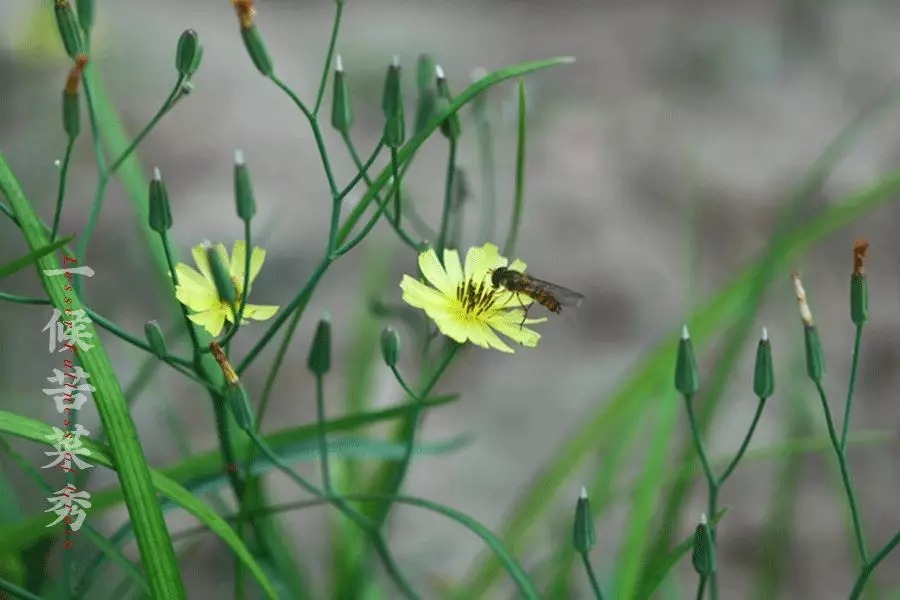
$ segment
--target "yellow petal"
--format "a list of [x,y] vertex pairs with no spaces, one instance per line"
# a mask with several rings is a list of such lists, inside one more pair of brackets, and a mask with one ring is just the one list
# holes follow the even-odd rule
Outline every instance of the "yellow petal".
[[403,290],[402,299],[409,304],[417,308],[424,308],[432,306],[446,307],[450,301],[446,296],[405,274],[400,284],[401,289]]
[[454,294],[458,284],[464,281],[464,275],[458,251],[454,249],[444,249],[444,267],[449,281],[453,287],[450,293]]
[[432,249],[428,249],[420,254],[418,258],[418,263],[423,276],[436,288],[446,295],[452,295],[455,291],[455,283],[450,280],[444,268],[439,261],[436,252]]
[[233,277],[237,278],[238,281],[243,281],[244,267],[246,256],[246,245],[244,240],[236,240],[233,244],[229,267],[229,274]]
[[518,259],[515,260],[507,267],[511,270],[517,271],[523,274],[526,268],[526,263]]
[[493,244],[488,243],[481,247],[471,247],[467,253],[465,260],[465,276],[467,280],[481,282],[488,278],[491,270],[501,266],[506,266],[507,262],[506,258],[500,256],[497,247]]
[[506,353],[514,353],[514,350],[505,343],[494,332],[487,324],[480,322],[478,324],[487,342],[491,347]]
[[210,268],[207,253],[206,255],[205,245],[201,244],[192,248],[191,252],[195,262],[202,276],[214,286],[214,280]]
[[445,335],[460,344],[466,342],[468,339],[467,329],[463,322],[459,319],[445,312],[438,311],[436,314],[429,314],[429,317],[432,318],[440,331]]
[[[258,275],[265,260],[266,255],[266,251],[259,247],[254,247],[251,253],[250,264],[249,282],[252,284]],[[243,275],[243,266],[241,269],[241,275]]]
[[214,337],[219,335],[223,328],[226,316],[224,310],[212,310],[188,315],[188,318],[193,322],[201,326]]
[[215,309],[222,303],[215,294],[196,293],[186,286],[180,285],[175,287],[175,295],[177,300],[195,312],[200,312]]
[[277,313],[279,306],[273,305],[259,305],[247,304],[244,308],[243,317],[246,318],[260,321],[269,319]]
[[525,327],[521,324],[521,313],[519,313],[515,321],[511,323],[509,318],[497,318],[490,321],[491,326],[514,341],[528,347],[535,347],[540,339],[540,334],[533,330]]

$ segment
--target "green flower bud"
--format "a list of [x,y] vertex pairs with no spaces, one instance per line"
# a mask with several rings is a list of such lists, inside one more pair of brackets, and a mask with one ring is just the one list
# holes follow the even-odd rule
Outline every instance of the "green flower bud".
[[417,89],[420,94],[431,88],[435,71],[435,63],[432,57],[427,54],[421,54],[418,59],[417,66]]
[[172,217],[168,194],[159,169],[155,167],[153,178],[150,183],[149,188],[149,225],[152,230],[160,234],[164,233],[172,227]]
[[62,112],[64,130],[70,142],[76,138],[80,132],[80,107],[79,96],[77,92],[73,94],[68,93],[68,91],[64,91],[63,95]]
[[314,336],[309,355],[307,364],[310,371],[318,376],[324,375],[330,370],[331,350],[331,325],[330,320],[326,315],[318,324]]
[[687,326],[685,325],[682,331],[682,336],[678,348],[676,361],[675,378],[675,386],[678,391],[685,396],[693,394],[699,390],[700,386],[699,371]]
[[387,70],[383,92],[382,103],[384,118],[389,119],[396,115],[398,111],[402,111],[401,68],[399,64],[399,57],[394,56],[391,64]]
[[216,289],[220,300],[232,305],[236,302],[237,294],[235,286],[230,276],[228,269],[216,247],[207,242],[205,248]]
[[188,78],[194,74],[199,66],[203,55],[203,47],[199,40],[199,37],[196,31],[192,29],[187,29],[181,35],[178,41],[175,61],[176,69],[181,76]]
[[94,0],[77,0],[76,4],[78,20],[81,27],[85,34],[89,34],[94,23]]
[[590,551],[596,545],[596,532],[594,527],[592,514],[590,508],[586,488],[582,487],[580,496],[577,501],[573,529],[573,545],[577,552],[584,554]]
[[[443,70],[439,65],[435,65],[435,69],[437,93],[439,100],[439,110],[443,111],[452,103],[452,97]],[[458,139],[461,133],[461,126],[458,114],[456,112],[446,117],[440,126],[442,134],[447,138],[454,141]]]
[[273,63],[256,25],[246,28],[241,28],[241,35],[248,53],[254,65],[262,75],[268,77],[272,75],[274,71]]
[[397,332],[391,327],[387,327],[382,332],[380,338],[380,343],[382,356],[387,366],[392,367],[396,366],[398,359],[400,341]]
[[420,133],[426,126],[431,119],[439,110],[438,105],[439,103],[436,91],[432,89],[425,89],[418,97],[416,109],[414,130],[416,134]]
[[338,131],[345,134],[349,131],[354,122],[354,117],[350,101],[349,90],[345,74],[343,68],[341,56],[338,54],[336,57],[336,66],[333,78],[333,97],[331,123],[333,128]]
[[868,320],[868,288],[866,274],[864,267],[864,261],[866,252],[868,248],[868,243],[863,240],[858,240],[854,245],[853,251],[854,257],[854,268],[851,276],[850,291],[851,321],[858,327],[862,327]]
[[235,155],[234,180],[234,185],[237,213],[239,217],[245,222],[249,222],[253,217],[255,213],[255,202],[248,170],[244,160],[243,152],[240,150],[236,150]]
[[83,52],[83,44],[75,12],[68,0],[55,0],[55,14],[58,28],[65,50],[69,57],[75,59],[77,55]]
[[821,382],[825,367],[824,353],[822,348],[816,325],[804,325],[804,336],[807,370],[808,375],[813,381],[817,383]]
[[715,547],[705,513],[701,517],[700,522],[695,531],[692,560],[695,571],[702,576],[707,576],[714,572],[716,567],[716,554]]
[[774,392],[774,371],[770,344],[768,336],[767,330],[763,327],[762,336],[758,345],[754,372],[753,387],[754,394],[761,399],[766,399],[771,397]]
[[163,332],[156,320],[151,320],[146,323],[144,327],[145,336],[152,352],[158,359],[164,359],[167,355],[167,350]]
[[240,428],[245,431],[252,431],[254,428],[254,417],[246,390],[240,382],[227,384],[225,390],[225,400],[237,423]]

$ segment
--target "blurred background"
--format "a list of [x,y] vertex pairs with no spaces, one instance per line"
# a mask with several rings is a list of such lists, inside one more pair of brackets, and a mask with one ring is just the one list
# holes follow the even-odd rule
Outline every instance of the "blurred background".
[[[541,344],[509,355],[473,348],[451,367],[439,390],[462,392],[461,401],[428,414],[420,439],[435,440],[470,433],[472,442],[453,454],[414,460],[405,490],[466,512],[495,531],[553,453],[661,341],[673,344],[686,314],[702,305],[764,251],[776,218],[804,172],[845,124],[896,85],[900,66],[900,6],[879,0],[630,1],[347,1],[339,44],[358,116],[353,138],[365,157],[380,137],[383,71],[393,55],[399,55],[411,91],[417,55],[427,51],[443,66],[452,90],[463,90],[475,68],[493,70],[518,62],[571,54],[578,62],[527,77],[529,127],[524,217],[517,252],[532,273],[584,293],[585,303],[540,325]],[[167,182],[175,220],[173,235],[182,257],[205,238],[229,245],[243,234],[232,204],[232,156],[241,147],[251,168],[258,207],[254,229],[269,258],[253,289],[255,303],[285,305],[309,276],[324,246],[329,203],[326,183],[307,122],[282,93],[259,76],[244,51],[232,6],[225,0],[157,0],[151,3],[98,2],[93,58],[128,133],[139,132],[164,100],[176,78],[173,66],[176,39],[188,27],[198,30],[206,51],[192,94],[167,115],[138,150],[145,172],[158,165]],[[835,415],[841,412],[854,336],[846,301],[853,238],[870,240],[871,324],[864,335],[853,430],[888,432],[889,440],[852,448],[850,457],[872,548],[880,547],[898,527],[900,483],[900,370],[900,247],[896,233],[897,205],[890,201],[816,245],[798,262],[828,357],[827,383]],[[856,566],[831,450],[745,461],[725,487],[720,503],[730,509],[719,530],[721,598],[841,598],[852,586]],[[51,11],[41,16],[29,0],[0,2],[0,147],[45,219],[51,219],[64,136],[60,123],[60,95],[70,64],[57,37]],[[316,319],[329,311],[337,338],[328,410],[340,415],[347,391],[341,382],[354,348],[350,333],[367,313],[361,287],[367,274],[384,273],[383,302],[398,303],[400,274],[415,272],[415,257],[382,222],[364,245],[331,268],[311,300],[274,393],[270,428],[314,419],[313,381],[304,364]],[[97,273],[84,283],[88,305],[138,335],[149,318],[172,326],[170,302],[156,284],[129,202],[114,180],[86,261]],[[766,409],[752,449],[823,430],[822,413],[802,365],[802,335],[788,272],[769,292],[758,325],[769,325],[780,387]],[[328,1],[259,0],[257,21],[280,74],[307,102],[313,99],[334,14]],[[453,523],[415,509],[396,507],[389,526],[396,557],[430,599],[437,581],[459,581],[483,552],[481,541]],[[5,303],[0,312],[0,374],[5,408],[54,423],[57,417],[38,389],[52,367],[42,332],[48,311]],[[186,423],[192,450],[209,450],[217,443],[207,395],[162,370],[134,407],[134,416],[154,466],[178,459],[164,416],[169,409]],[[804,221],[894,169],[900,158],[899,105],[880,117],[807,206]],[[595,477],[605,458],[599,450],[574,471],[518,556],[527,568],[539,571],[569,539],[572,509],[581,485]],[[487,94],[495,139],[497,205],[495,242],[501,245],[509,225],[515,158],[516,86],[510,81]],[[736,450],[756,406],[750,388],[755,339],[748,340],[707,441],[711,454],[728,457]],[[592,553],[602,581],[610,580],[631,507],[632,480],[643,467],[639,442]],[[437,135],[425,145],[408,178],[408,191],[427,223],[438,223],[447,145]],[[231,558],[211,536],[185,570],[192,599],[231,594]],[[62,232],[81,232],[97,181],[88,134],[76,145]],[[476,243],[484,209],[481,170],[471,110],[466,109],[459,162],[470,183],[462,247]],[[302,554],[318,569],[326,565],[324,511],[315,508],[286,518]],[[104,340],[124,381],[133,379],[142,356],[108,335]],[[875,579],[884,598],[900,598],[900,552],[881,564]],[[380,363],[374,371],[372,404],[382,406],[403,400],[391,375]],[[697,484],[678,525],[676,540],[690,533],[705,504],[705,489]],[[695,578],[686,559],[660,597],[686,597],[694,592]],[[326,140],[341,182],[355,174],[340,141],[329,129]],[[0,224],[0,251],[8,258],[24,253],[20,233],[5,219]],[[4,282],[4,291],[39,295],[39,284],[30,270]],[[234,345],[238,357],[265,326],[251,324]],[[265,379],[264,361],[247,373],[248,390],[260,390]],[[125,513],[121,509],[92,520],[94,525],[112,531]],[[279,500],[297,499],[296,487],[273,475]],[[587,598],[583,571],[575,569],[571,598]],[[700,349],[705,376],[723,342]],[[513,597],[505,577],[485,598]],[[38,465],[43,449],[28,443],[20,447]],[[20,498],[38,500],[41,491],[23,482]],[[687,439],[687,419],[680,414],[676,439]],[[99,489],[114,479],[99,472],[91,482]],[[175,528],[192,524],[183,514],[171,515]],[[85,424],[97,426],[96,413],[88,410]]]

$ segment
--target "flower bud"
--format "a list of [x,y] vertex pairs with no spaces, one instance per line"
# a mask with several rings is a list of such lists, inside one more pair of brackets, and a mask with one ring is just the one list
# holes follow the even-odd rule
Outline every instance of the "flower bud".
[[[436,64],[435,69],[437,94],[438,96],[438,106],[441,111],[450,106],[452,102],[452,97],[442,68]],[[461,126],[458,114],[455,112],[445,118],[440,127],[443,135],[447,138],[454,141],[458,139],[461,133]]]
[[203,55],[203,47],[199,40],[199,37],[196,31],[192,29],[187,29],[181,35],[178,41],[177,47],[175,64],[178,72],[182,77],[187,78],[191,77],[197,70]]
[[77,19],[74,11],[69,0],[55,0],[55,14],[58,28],[66,53],[73,59],[83,52],[83,44]]
[[166,188],[161,176],[160,170],[155,167],[153,178],[150,183],[149,188],[149,225],[152,230],[160,234],[164,233],[172,227],[172,217],[169,200]]
[[763,328],[762,335],[758,345],[754,370],[753,389],[755,395],[761,399],[766,399],[771,397],[774,392],[774,371],[770,344],[766,328]]
[[382,332],[380,338],[380,346],[383,359],[387,366],[392,367],[396,366],[398,359],[400,341],[397,332],[391,327],[387,327]]
[[336,57],[336,66],[333,78],[333,95],[331,124],[334,129],[344,134],[348,133],[354,122],[354,117],[350,100],[348,86],[343,68],[341,56],[338,54]]
[[819,337],[816,325],[804,325],[804,334],[805,350],[808,376],[816,383],[821,382],[825,367],[824,354]]
[[236,302],[237,294],[235,285],[231,278],[227,267],[225,264],[225,257],[221,256],[218,248],[207,242],[205,248],[210,268],[218,295],[221,300],[232,305]]
[[707,576],[711,574],[715,571],[716,563],[716,554],[711,532],[706,515],[702,515],[699,523],[695,531],[692,560],[695,571],[702,576]]
[[249,173],[241,150],[236,150],[235,155],[234,178],[234,185],[237,214],[244,222],[249,222],[255,214],[256,208]]
[[405,119],[400,77],[401,71],[398,58],[394,57],[392,64],[388,67],[382,101],[384,115],[386,119],[383,132],[383,139],[386,146],[393,149],[399,148],[405,140]]
[[854,245],[853,251],[854,257],[854,266],[850,284],[850,295],[851,317],[852,322],[858,327],[862,327],[868,320],[868,288],[866,275],[864,264],[865,255],[868,248],[868,242],[859,239]]
[[257,27],[255,25],[249,28],[241,28],[241,35],[248,53],[254,65],[262,75],[268,77],[272,75],[274,71],[273,63]]
[[225,400],[238,425],[242,430],[251,431],[254,429],[254,417],[247,393],[243,385],[240,382],[227,384],[225,390]]
[[682,394],[686,396],[696,393],[700,389],[699,371],[687,326],[685,325],[682,331],[682,336],[679,343],[676,360],[675,379],[675,387]]
[[314,336],[309,355],[307,364],[310,371],[317,376],[323,376],[330,370],[331,350],[331,325],[330,320],[327,316],[319,321]]
[[590,551],[596,545],[596,532],[594,527],[592,514],[590,508],[586,488],[582,487],[580,495],[577,501],[573,529],[573,546],[577,552],[584,554]]
[[89,34],[92,28],[94,21],[94,0],[77,0],[76,4],[78,21],[85,34]]
[[155,319],[146,323],[144,327],[145,336],[152,352],[158,359],[164,359],[167,355],[167,350],[163,332]]

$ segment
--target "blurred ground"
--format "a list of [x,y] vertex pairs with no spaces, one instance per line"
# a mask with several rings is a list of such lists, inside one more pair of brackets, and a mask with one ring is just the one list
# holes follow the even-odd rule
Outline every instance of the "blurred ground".
[[[534,272],[585,293],[586,303],[546,323],[540,348],[508,356],[475,349],[451,369],[443,389],[463,391],[464,401],[428,416],[423,440],[471,432],[476,442],[454,456],[415,462],[407,488],[416,494],[442,500],[493,528],[548,455],[585,413],[598,405],[641,355],[679,326],[685,312],[686,212],[694,201],[698,285],[690,292],[699,304],[762,250],[777,209],[794,183],[841,127],[894,83],[900,70],[900,9],[886,2],[813,1],[701,2],[357,2],[349,1],[340,46],[355,98],[358,145],[365,154],[380,134],[380,82],[391,55],[398,53],[410,77],[418,52],[436,55],[455,90],[465,86],[471,69],[572,54],[578,63],[529,77],[530,119],[526,207],[518,253]],[[183,253],[204,238],[229,242],[241,234],[231,198],[231,156],[240,146],[251,166],[270,261],[253,290],[259,303],[285,303],[311,271],[323,245],[328,195],[313,142],[301,117],[279,91],[261,81],[242,48],[229,2],[160,0],[152,3],[98,3],[97,62],[129,132],[139,131],[174,84],[174,42],[186,26],[199,30],[206,50],[193,95],[167,117],[141,148],[143,164],[161,166],[174,202],[176,242]],[[800,265],[826,347],[835,407],[846,381],[852,337],[846,304],[852,238],[869,237],[872,325],[865,337],[854,427],[898,432],[896,359],[900,334],[896,206],[890,204],[824,241]],[[63,148],[58,101],[68,61],[23,53],[20,27],[0,39],[0,147],[47,216],[57,183],[52,164]],[[804,458],[784,599],[840,598],[853,582],[841,496],[835,494],[826,459]],[[99,273],[86,284],[89,303],[134,330],[165,312],[145,279],[147,272],[121,188],[113,184],[88,262]],[[720,534],[722,598],[750,597],[776,464],[744,464],[725,488],[722,504],[732,507]],[[270,423],[305,420],[314,414],[304,362],[316,316],[329,309],[342,340],[335,353],[346,358],[365,251],[335,265],[314,296],[281,379]],[[306,98],[312,98],[332,17],[330,2],[260,1],[259,22],[280,74]],[[479,541],[450,523],[404,508],[392,520],[396,557],[424,583],[427,572],[458,578],[481,549]],[[30,403],[45,366],[41,311],[5,305],[0,320],[0,375],[17,400]],[[852,451],[855,476],[873,548],[898,527],[900,481],[897,443]],[[821,209],[894,167],[900,154],[900,108],[881,121],[829,180],[813,207]],[[154,402],[166,395],[193,426],[192,446],[210,448],[215,440],[205,397],[167,378],[143,397],[136,413],[141,431],[157,431],[161,418]],[[801,336],[788,278],[773,290],[760,322],[769,324],[783,385],[803,374],[787,368]],[[490,96],[497,115],[498,231],[506,233],[514,163],[513,88],[505,85]],[[710,444],[714,455],[733,451],[754,409],[748,388],[751,347]],[[439,211],[445,148],[437,139],[427,145],[409,180],[410,190],[432,223]],[[81,139],[70,184],[72,204],[65,214],[63,232],[82,229],[94,184],[90,147]],[[479,213],[477,156],[470,122],[461,157],[477,194],[467,211],[469,239]],[[775,398],[763,418],[757,444],[778,440],[787,411]],[[900,586],[900,555],[894,554],[877,572],[884,589]],[[322,541],[317,514],[297,519],[304,546]],[[157,465],[174,458],[169,438],[144,436]],[[0,7],[0,22],[21,23],[31,3],[15,0]],[[21,252],[19,236],[5,221],[0,227],[4,256]],[[392,261],[391,282],[414,267],[414,257],[403,248]],[[230,560],[209,543],[202,567],[230,570]],[[211,598],[217,590],[198,569],[190,597]],[[380,370],[379,403],[397,401],[395,384]],[[353,175],[339,143],[328,138],[343,181]],[[615,546],[605,541],[595,556],[602,573],[610,569]],[[137,357],[121,350],[117,367],[127,380],[135,372]],[[383,226],[368,248],[401,249]],[[16,277],[16,291],[35,290],[31,275]],[[546,558],[539,546],[523,559],[529,567]],[[582,481],[572,480],[563,496],[574,499]],[[262,384],[263,370],[250,374],[250,387]],[[821,414],[810,395],[805,399],[818,423]],[[385,299],[399,300],[399,290],[389,284]],[[560,535],[548,518],[543,536]],[[690,508],[703,510],[699,495]]]

